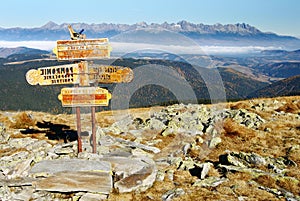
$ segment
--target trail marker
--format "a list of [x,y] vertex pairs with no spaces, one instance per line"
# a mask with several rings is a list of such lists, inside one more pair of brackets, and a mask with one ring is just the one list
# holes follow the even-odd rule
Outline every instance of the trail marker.
[[53,51],[59,61],[81,60],[94,59],[104,58],[108,58],[110,57],[110,53],[112,49],[108,42],[108,38],[102,38],[100,39],[91,39],[69,40],[61,40],[57,41],[57,44]]
[[62,106],[65,107],[76,107],[97,106],[108,106],[111,95],[108,91],[108,90],[103,88],[97,87],[78,87],[76,88],[62,88],[61,90],[61,94],[59,94],[58,99],[62,102]]
[[53,50],[57,57],[57,61],[73,61],[77,63],[48,67],[44,67],[29,70],[26,74],[26,79],[29,84],[34,85],[48,85],[69,84],[73,84],[76,86],[72,88],[62,88],[61,93],[58,97],[61,101],[63,107],[76,107],[76,116],[78,139],[78,152],[82,152],[81,132],[80,107],[91,106],[92,131],[93,153],[96,153],[96,129],[95,106],[108,106],[111,95],[107,89],[89,85],[92,83],[127,83],[132,81],[134,77],[133,72],[130,68],[120,66],[104,65],[90,64],[85,60],[109,58],[112,49],[107,38],[93,39],[86,39],[85,34],[75,32],[69,24],[69,29],[72,40],[58,40],[56,46]]

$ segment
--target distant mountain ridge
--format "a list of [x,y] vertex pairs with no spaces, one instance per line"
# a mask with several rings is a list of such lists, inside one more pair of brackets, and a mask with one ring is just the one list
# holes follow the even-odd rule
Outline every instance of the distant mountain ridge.
[[[168,31],[184,35],[204,45],[267,45],[269,46],[274,45],[291,49],[299,49],[300,45],[300,39],[290,36],[283,36],[268,32],[264,32],[251,25],[245,23],[229,24],[221,24],[207,25],[202,23],[196,24],[186,21],[182,21],[175,23],[169,23],[165,22],[161,24],[155,23],[146,24],[146,22],[142,22],[129,25],[130,24],[120,24],[104,23],[98,24],[76,23],[71,23],[71,24],[75,30],[79,30],[84,29],[86,35],[90,38],[106,37],[110,38],[119,34],[132,31],[141,30],[146,32],[150,29],[155,30],[159,32]],[[69,35],[67,27],[69,23],[57,24],[51,21],[41,27],[29,28],[22,28],[18,27],[14,28],[0,28],[0,38],[5,41],[50,40],[69,39]]]
[[0,46],[0,58],[5,58],[11,55],[19,54],[32,55],[44,54],[48,54],[50,52],[38,49],[24,47],[8,48],[1,48]]
[[[109,23],[96,24],[76,23],[72,23],[73,28],[80,29],[80,28],[92,30],[96,32],[104,32],[113,30],[118,32],[129,31],[134,30],[140,28],[161,28],[172,31],[179,32],[197,32],[203,34],[214,34],[222,32],[225,33],[234,33],[242,35],[253,34],[259,34],[264,33],[254,27],[244,23],[230,24],[223,25],[218,23],[214,25],[206,25],[201,23],[199,24],[195,24],[185,21],[181,21],[177,23],[169,23],[165,22],[161,24],[155,23],[148,24],[145,22],[136,23],[131,25],[125,24],[115,24]],[[56,30],[66,29],[69,23],[64,23],[59,25],[51,21],[44,25],[44,26],[40,27],[41,29]]]
[[300,75],[296,75],[274,83],[258,90],[248,95],[248,98],[263,97],[269,97],[284,96],[299,95],[300,93],[300,84],[299,86],[300,80]]

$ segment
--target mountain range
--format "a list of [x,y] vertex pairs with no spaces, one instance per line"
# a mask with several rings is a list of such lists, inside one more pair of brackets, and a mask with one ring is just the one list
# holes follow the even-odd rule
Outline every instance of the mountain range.
[[276,82],[272,84],[262,88],[248,95],[249,98],[260,97],[271,97],[284,96],[288,96],[299,95],[300,93],[300,75],[296,75]]
[[[282,49],[296,49],[300,47],[300,41],[297,37],[277,35],[277,34],[270,32],[264,32],[251,25],[245,23],[229,24],[213,24],[215,25],[196,24],[185,21],[181,21],[176,23],[168,23],[166,22],[161,24],[155,23],[148,24],[144,22],[128,25],[130,24],[111,24],[105,23],[97,24],[75,23],[70,23],[75,30],[79,31],[83,29],[88,38],[92,38],[107,37],[117,41],[125,40],[123,36],[129,33],[136,41],[139,37],[143,42],[145,36],[149,37],[150,32],[151,37],[159,35],[159,37],[170,41],[170,34],[165,33],[175,33],[173,40],[177,39],[178,34],[189,38],[202,45],[224,45],[239,46],[252,45],[280,47]],[[68,27],[68,23],[58,24],[51,21],[41,27],[31,28],[23,28],[19,27],[13,28],[0,28],[0,39],[6,41],[28,41],[69,39]],[[157,38],[151,38],[148,40],[154,43]],[[117,37],[121,35],[123,37]]]
[[26,55],[32,55],[45,54],[49,54],[49,52],[48,51],[32,48],[23,47],[11,48],[1,48],[0,46],[0,58],[5,58],[11,55],[15,55],[22,54],[23,58]]

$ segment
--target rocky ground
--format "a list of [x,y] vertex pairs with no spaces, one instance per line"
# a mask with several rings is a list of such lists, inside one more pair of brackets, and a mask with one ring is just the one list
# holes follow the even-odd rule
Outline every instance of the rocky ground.
[[300,137],[300,96],[267,99],[258,99],[215,105],[179,105],[97,113],[97,154],[93,154],[90,141],[91,129],[90,114],[82,114],[82,127],[83,153],[77,152],[75,115],[60,114],[56,115],[30,111],[22,112],[0,112],[0,200],[73,200],[165,200],[248,200],[300,200]]

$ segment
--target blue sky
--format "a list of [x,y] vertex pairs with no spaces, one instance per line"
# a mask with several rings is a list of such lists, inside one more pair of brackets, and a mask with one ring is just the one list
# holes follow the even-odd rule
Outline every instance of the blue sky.
[[240,22],[244,22],[254,26],[263,31],[269,31],[284,35],[300,36],[300,0],[149,0],[145,1],[141,0],[107,0],[105,1],[99,0],[7,0],[1,2],[0,23],[0,27],[6,28],[13,27],[39,27],[50,21],[60,24],[65,22],[70,23],[74,22],[95,23],[124,23],[131,24],[143,21],[150,23],[177,22],[182,20],[186,20],[195,23],[214,24],[218,23],[225,24],[234,24]]

